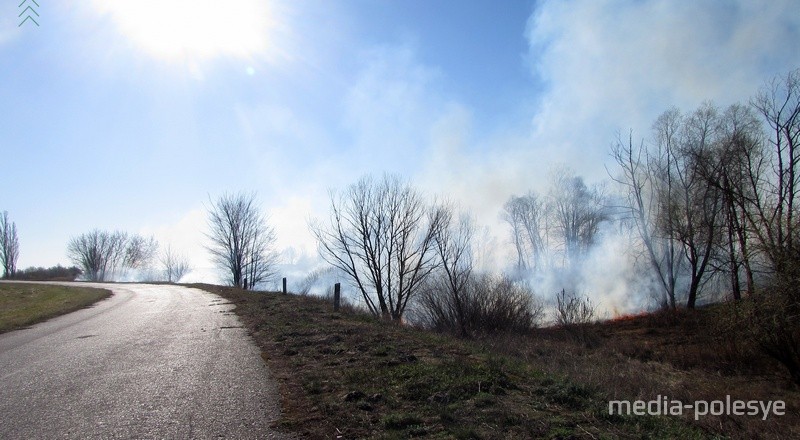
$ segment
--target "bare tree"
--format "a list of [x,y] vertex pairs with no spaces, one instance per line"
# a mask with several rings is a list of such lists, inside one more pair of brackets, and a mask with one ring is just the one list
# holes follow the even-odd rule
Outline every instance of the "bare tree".
[[676,108],[666,111],[653,123],[654,141],[650,150],[641,145],[635,148],[630,138],[626,147],[620,140],[611,152],[623,172],[621,176],[614,179],[626,189],[628,203],[627,210],[634,221],[651,266],[664,292],[664,304],[676,308],[677,280],[685,274],[689,281],[685,289],[687,306],[693,309],[703,286],[714,272],[713,267],[719,255],[724,225],[721,218],[725,208],[718,185],[720,174],[716,150],[724,137],[717,109],[709,104],[705,104],[689,115],[684,117]]
[[611,216],[605,191],[602,185],[587,187],[583,179],[564,167],[554,171],[550,190],[545,198],[533,191],[521,196],[512,196],[503,207],[502,217],[510,226],[512,242],[516,253],[516,277],[523,277],[546,270],[577,269],[588,251],[594,244],[603,222],[610,220]]
[[7,211],[3,211],[0,217],[0,262],[3,268],[3,278],[10,278],[14,276],[16,272],[16,266],[19,254],[19,242],[15,223],[10,222]]
[[549,196],[549,202],[553,228],[557,233],[562,245],[565,266],[577,264],[594,243],[601,223],[610,219],[604,192],[602,186],[587,187],[582,178],[564,170],[555,173]]
[[690,278],[687,295],[687,308],[694,308],[703,282],[709,278],[709,263],[713,260],[719,238],[720,225],[717,217],[720,212],[720,195],[715,185],[710,184],[708,179],[704,175],[704,162],[711,161],[713,145],[718,142],[719,130],[718,110],[709,104],[704,104],[692,114],[682,120],[680,145],[678,149],[673,149],[673,159],[676,165],[672,170],[674,174],[674,180],[678,183],[675,198],[666,201],[670,206],[668,213],[671,218],[670,223],[676,238],[681,245],[688,266]]
[[138,235],[130,236],[126,233],[118,231],[113,232],[95,230],[72,238],[68,244],[67,253],[72,262],[82,270],[85,278],[90,281],[105,281],[114,277],[119,269],[125,268],[132,269],[143,268],[148,266],[157,249],[157,242],[152,238],[144,238]]
[[797,168],[800,161],[800,68],[791,72],[783,79],[777,78],[759,92],[751,101],[751,105],[761,114],[771,130],[770,142],[772,149],[769,165],[773,174],[770,180],[766,173],[752,178],[761,177],[760,181],[753,181],[752,185],[756,190],[749,201],[753,208],[754,214],[750,220],[761,245],[776,273],[785,274],[795,269],[796,263],[800,261],[800,234],[798,234],[798,212],[797,199],[800,188],[800,173]]
[[547,208],[542,197],[530,190],[525,196],[512,196],[505,204],[503,210],[503,219],[511,226],[513,244],[517,253],[517,271],[523,271],[529,270],[534,272],[542,269],[546,263],[548,247],[547,242]]
[[297,290],[293,292],[303,296],[308,295],[320,280],[325,280],[330,278],[335,275],[335,268],[329,266],[325,266],[313,270],[304,277],[298,284]]
[[612,175],[612,179],[623,187],[627,203],[625,207],[628,213],[628,219],[633,221],[649,265],[655,275],[662,292],[662,303],[672,308],[676,308],[676,284],[679,261],[679,255],[675,248],[675,241],[669,234],[661,235],[657,222],[664,217],[662,212],[666,206],[659,202],[659,194],[665,193],[669,196],[671,192],[670,181],[660,179],[653,165],[653,160],[642,143],[635,147],[631,135],[627,142],[623,142],[620,138],[612,148],[612,156],[620,167],[621,175],[616,177]]
[[211,242],[208,249],[218,266],[227,273],[227,281],[230,285],[244,289],[252,289],[260,283],[268,280],[275,274],[274,269],[277,256],[273,249],[276,238],[274,229],[268,225],[265,218],[256,204],[254,193],[248,194],[240,193],[238,194],[226,194],[211,203],[209,210],[209,232],[207,236]]
[[158,243],[154,237],[143,237],[139,235],[133,235],[128,238],[125,244],[125,252],[123,258],[122,266],[127,268],[136,269],[143,269],[148,267],[152,262],[158,251]]
[[669,305],[672,309],[676,309],[676,285],[683,261],[679,248],[676,233],[674,209],[674,201],[677,197],[678,190],[675,175],[676,162],[675,158],[679,145],[679,135],[682,117],[679,110],[673,107],[660,115],[653,125],[655,151],[646,155],[647,164],[646,168],[651,177],[653,197],[652,203],[656,206],[655,212],[656,216],[652,218],[654,235],[658,237],[663,249],[661,259],[665,276]]
[[718,193],[720,208],[718,219],[720,228],[719,247],[714,259],[714,270],[728,276],[731,294],[734,299],[740,299],[742,290],[741,272],[744,272],[745,291],[749,294],[753,294],[755,287],[753,261],[758,255],[758,251],[751,243],[754,236],[749,220],[752,215],[752,208],[748,200],[754,200],[755,190],[749,182],[760,180],[763,172],[765,160],[761,126],[751,108],[736,104],[729,106],[719,120],[719,135],[716,139],[710,154],[698,155],[697,159],[705,179]]
[[509,225],[511,229],[511,235],[513,244],[517,255],[516,270],[519,272],[527,271],[529,265],[528,260],[528,252],[526,246],[525,233],[522,221],[522,211],[523,205],[518,200],[517,196],[512,196],[504,206],[503,218]]
[[464,214],[457,220],[453,218],[453,210],[449,208],[443,208],[442,226],[437,231],[435,237],[436,250],[441,261],[442,280],[444,285],[440,287],[449,298],[451,305],[450,309],[454,314],[454,321],[458,327],[460,336],[467,336],[469,332],[467,321],[468,303],[468,289],[473,269],[473,258],[471,244],[475,231],[472,220]]
[[376,316],[389,320],[401,320],[408,303],[417,293],[422,282],[439,264],[435,248],[435,237],[444,220],[443,210],[428,205],[417,191],[396,177],[386,175],[378,180],[365,176],[338,196],[331,192],[331,217],[328,226],[312,222],[311,229],[317,240],[321,257],[348,276],[361,294],[368,310]]
[[164,249],[159,258],[163,271],[164,276],[168,282],[179,282],[185,275],[191,271],[191,266],[187,257],[185,254],[179,254],[173,251],[172,247],[168,245],[166,249]]
[[124,236],[121,232],[110,233],[96,229],[90,232],[82,234],[70,240],[67,250],[70,260],[82,270],[85,278],[89,281],[105,281],[108,275],[112,273],[117,265],[124,248]]
[[744,156],[752,160],[747,163],[748,190],[735,195],[745,202],[748,223],[770,271],[764,287],[758,295],[753,295],[751,307],[743,314],[742,321],[747,327],[751,338],[764,352],[780,362],[787,368],[795,383],[800,385],[800,291],[797,287],[800,270],[800,229],[797,199],[800,186],[798,167],[800,160],[800,68],[789,73],[783,78],[776,78],[759,92],[751,101],[752,106],[763,118],[769,131],[766,155],[754,154]]

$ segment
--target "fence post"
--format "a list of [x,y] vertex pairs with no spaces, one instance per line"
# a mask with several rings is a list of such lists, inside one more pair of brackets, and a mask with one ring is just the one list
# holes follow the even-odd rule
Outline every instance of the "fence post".
[[334,288],[334,311],[338,313],[340,306],[340,295],[341,291],[340,287],[340,283],[335,283]]
[[282,292],[283,294],[287,294],[287,279],[288,278],[284,277],[282,279]]

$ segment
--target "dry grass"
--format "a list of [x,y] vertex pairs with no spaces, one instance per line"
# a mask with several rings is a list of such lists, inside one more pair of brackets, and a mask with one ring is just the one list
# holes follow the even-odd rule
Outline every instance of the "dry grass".
[[111,292],[107,290],[81,287],[70,287],[21,283],[0,283],[0,333],[22,328],[47,319],[83,308],[109,296]]
[[728,394],[735,400],[785,401],[787,407],[785,416],[771,416],[765,421],[753,416],[708,416],[689,422],[703,429],[733,438],[769,438],[780,439],[800,437],[800,392],[780,365],[765,356],[719,324],[725,321],[723,306],[705,310],[666,312],[624,318],[587,327],[592,342],[589,346],[563,330],[541,329],[528,339],[506,337],[484,342],[492,350],[500,351],[542,370],[594,388],[611,399],[641,400],[650,401],[660,395],[684,402],[724,400]]
[[262,350],[262,355],[281,386],[283,414],[278,427],[311,438],[441,438],[474,439],[569,438],[705,438],[710,436],[707,431],[676,418],[608,416],[607,395],[595,385],[570,378],[551,364],[536,363],[535,350],[557,351],[559,344],[574,345],[570,342],[544,342],[530,336],[515,338],[516,346],[497,339],[498,347],[487,341],[468,341],[376,321],[370,317],[353,312],[334,313],[330,304],[317,298],[273,293],[256,293],[215,286],[196,285],[201,288],[221,295],[237,305],[235,309]]

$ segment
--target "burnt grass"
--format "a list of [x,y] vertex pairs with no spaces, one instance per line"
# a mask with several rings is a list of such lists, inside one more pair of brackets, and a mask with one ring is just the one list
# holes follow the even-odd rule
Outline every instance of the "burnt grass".
[[[210,285],[192,285],[221,296],[236,305],[235,311],[261,350],[263,358],[281,389],[282,416],[274,427],[304,438],[379,439],[429,438],[438,439],[503,439],[542,438],[565,439],[636,438],[787,438],[799,435],[798,393],[775,364],[749,353],[732,354],[720,349],[695,317],[636,317],[588,327],[577,334],[560,329],[535,330],[529,334],[462,339],[375,320],[370,316],[351,309],[335,312],[328,301],[310,296],[249,291]],[[724,399],[727,393],[738,399],[785,400],[788,415],[761,421],[760,417],[705,417],[695,422],[689,413],[684,416],[609,416],[608,399],[653,400],[659,394],[689,402],[699,399]],[[737,367],[737,363],[767,365],[755,372]]]

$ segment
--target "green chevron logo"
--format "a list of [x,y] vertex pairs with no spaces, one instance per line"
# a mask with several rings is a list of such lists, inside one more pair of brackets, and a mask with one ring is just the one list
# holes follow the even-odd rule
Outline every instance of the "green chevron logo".
[[17,6],[22,10],[18,16],[21,20],[18,26],[19,28],[24,24],[29,21],[33,23],[38,27],[39,25],[35,17],[40,17],[39,13],[35,10],[40,6],[35,0],[24,0]]

